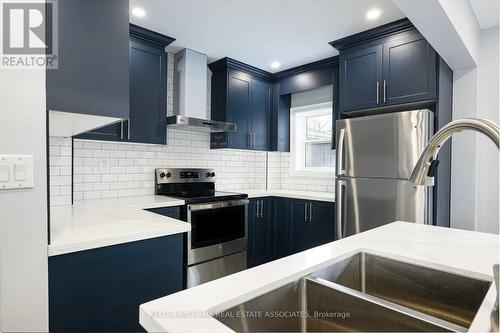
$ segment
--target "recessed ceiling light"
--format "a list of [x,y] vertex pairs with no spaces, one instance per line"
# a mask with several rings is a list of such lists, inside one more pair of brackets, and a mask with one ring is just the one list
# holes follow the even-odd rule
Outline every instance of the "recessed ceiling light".
[[272,62],[270,66],[272,69],[277,69],[281,67],[279,66],[281,66],[279,62]]
[[146,14],[146,13],[143,8],[138,7],[134,7],[131,12],[132,12],[133,15],[140,18],[144,17]]
[[379,17],[381,13],[381,11],[377,9],[372,9],[368,11],[366,15],[366,18],[371,20],[375,19]]

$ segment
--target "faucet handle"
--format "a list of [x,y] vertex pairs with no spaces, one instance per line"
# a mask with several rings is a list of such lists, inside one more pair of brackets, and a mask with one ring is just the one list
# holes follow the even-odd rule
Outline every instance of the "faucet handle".
[[437,171],[438,166],[439,164],[439,160],[432,160],[428,168],[427,176],[430,177],[434,177]]

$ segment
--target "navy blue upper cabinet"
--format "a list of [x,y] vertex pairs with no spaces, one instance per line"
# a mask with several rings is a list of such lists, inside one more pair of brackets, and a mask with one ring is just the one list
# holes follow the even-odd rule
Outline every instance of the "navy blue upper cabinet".
[[331,43],[329,43],[340,51],[339,96],[339,108],[340,112],[359,110],[371,108],[432,100],[436,99],[436,53],[430,45],[407,19],[402,19]]
[[130,25],[130,117],[127,129],[128,129],[127,140],[132,142],[166,144],[166,118],[167,114],[166,107],[167,73],[167,55],[164,48],[174,40],[174,39],[134,25]]
[[270,146],[269,137],[271,115],[271,97],[272,93],[271,74],[229,58],[224,58],[208,65],[212,73],[211,86],[211,119],[221,121],[232,122],[236,124],[236,132],[224,133],[216,133],[211,135],[211,148],[227,148],[257,150],[268,151]]
[[380,85],[382,82],[382,44],[370,47],[352,50],[340,53],[340,108],[344,111],[376,107],[380,101]]
[[46,70],[46,92],[47,109],[75,113],[122,118],[129,118],[129,61],[128,56],[129,0],[109,0],[105,1],[91,0],[58,0],[58,68]]
[[255,79],[252,80],[251,101],[250,107],[251,109],[250,116],[251,114],[251,139],[253,140],[252,145],[253,149],[264,151],[269,150],[269,139],[271,108],[271,101],[272,87],[270,83]]
[[157,144],[166,144],[166,118],[167,114],[166,107],[167,73],[167,55],[164,48],[175,40],[173,38],[130,24],[130,35],[128,55],[129,59],[128,69],[130,81],[129,97],[130,113],[128,120],[90,131],[80,135],[75,138],[115,141],[124,141]]
[[400,38],[395,38],[383,44],[383,72],[382,103],[390,105],[434,99],[436,96],[436,53],[427,41],[420,34],[415,31],[414,33],[409,33]]
[[[228,148],[245,149],[251,148],[250,143],[250,133],[251,129],[250,122],[250,107],[252,80],[250,76],[244,73],[237,71],[229,71],[228,76],[228,94],[227,98],[228,102],[227,117],[227,121],[236,124],[237,131],[228,135]],[[218,120],[213,118],[211,119]]]

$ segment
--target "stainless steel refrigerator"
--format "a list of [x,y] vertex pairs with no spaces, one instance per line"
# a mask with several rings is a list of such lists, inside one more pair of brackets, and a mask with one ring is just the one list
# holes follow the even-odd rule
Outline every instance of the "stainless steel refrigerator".
[[336,162],[336,213],[337,237],[342,238],[399,220],[402,221],[431,224],[432,214],[432,187],[416,187],[407,180],[420,155],[433,133],[433,113],[429,110],[414,110],[410,111],[353,118],[337,121],[336,126],[337,143]]

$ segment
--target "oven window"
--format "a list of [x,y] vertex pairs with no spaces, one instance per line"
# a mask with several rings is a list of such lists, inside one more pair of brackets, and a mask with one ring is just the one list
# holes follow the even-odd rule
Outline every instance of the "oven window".
[[195,211],[191,211],[191,245],[193,249],[222,243],[238,239],[245,237],[245,205],[237,206]]

